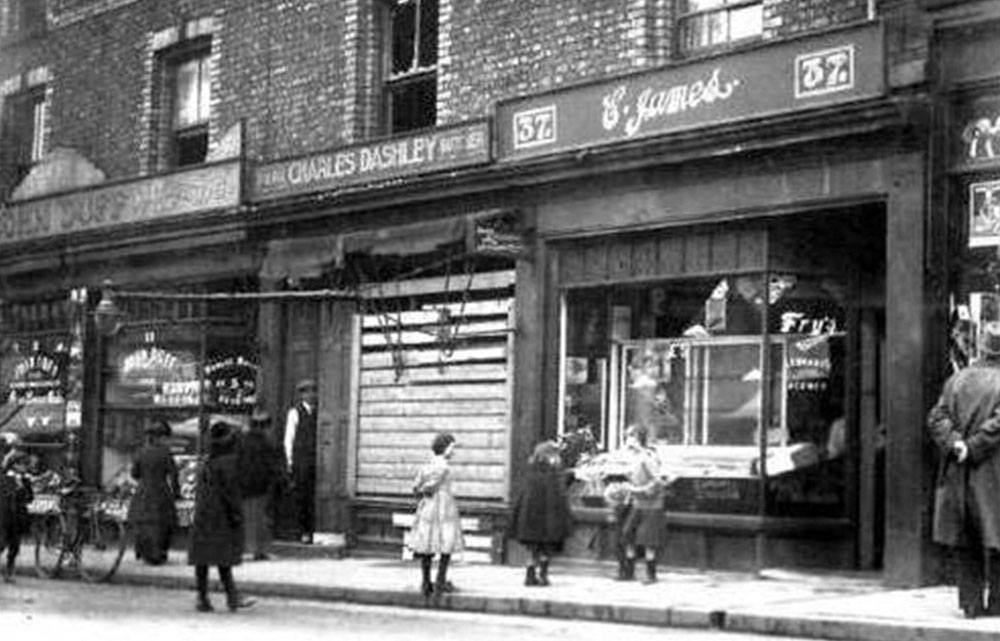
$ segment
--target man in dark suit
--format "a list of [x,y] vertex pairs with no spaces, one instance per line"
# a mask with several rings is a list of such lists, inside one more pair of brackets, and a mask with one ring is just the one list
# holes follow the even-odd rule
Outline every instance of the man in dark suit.
[[312,544],[315,527],[315,489],[317,449],[316,434],[317,387],[315,381],[308,378],[299,382],[296,387],[297,399],[287,413],[284,440],[284,448],[295,493],[296,501],[297,520],[302,542]]

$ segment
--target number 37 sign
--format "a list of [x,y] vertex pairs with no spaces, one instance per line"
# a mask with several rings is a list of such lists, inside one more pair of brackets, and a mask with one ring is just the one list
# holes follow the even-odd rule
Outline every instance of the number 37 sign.
[[855,53],[853,43],[837,47],[798,55],[795,59],[795,85],[794,90],[796,99],[812,97],[852,89],[855,84]]

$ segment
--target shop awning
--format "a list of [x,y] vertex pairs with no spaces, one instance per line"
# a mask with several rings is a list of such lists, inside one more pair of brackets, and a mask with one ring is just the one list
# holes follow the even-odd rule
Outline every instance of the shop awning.
[[474,252],[484,249],[484,237],[488,245],[497,235],[497,230],[516,225],[516,212],[508,209],[491,209],[470,214],[324,236],[281,239],[271,241],[260,271],[261,278],[270,279],[318,277],[329,267],[343,265],[346,256],[350,254],[389,255],[413,255],[431,252],[444,245],[463,243],[467,252]]

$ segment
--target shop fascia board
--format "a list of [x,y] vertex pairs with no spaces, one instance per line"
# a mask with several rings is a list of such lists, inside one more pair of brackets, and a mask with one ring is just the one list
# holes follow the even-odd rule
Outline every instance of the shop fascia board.
[[797,112],[778,117],[771,116],[754,120],[736,121],[707,129],[693,129],[664,136],[598,146],[583,147],[558,154],[512,163],[507,169],[509,185],[521,187],[586,177],[593,174],[643,169],[655,166],[675,165],[706,159],[733,157],[754,152],[792,148],[804,148],[808,145],[896,130],[901,131],[908,126],[914,126],[915,131],[927,130],[919,124],[925,121],[926,99],[879,98],[849,105],[838,105],[805,113]]
[[659,165],[667,165],[789,147],[901,128],[925,117],[918,114],[922,99],[890,98],[881,97],[860,102],[751,120],[739,120],[712,127],[691,129],[662,136],[581,148],[548,156],[516,161],[498,161],[488,166],[369,185],[252,204],[249,224],[257,227],[327,216],[337,216],[402,206],[413,206],[466,196],[579,178],[609,171],[624,171]]
[[203,224],[197,225],[195,220],[173,221],[166,223],[142,225],[116,230],[112,233],[98,231],[34,240],[5,247],[4,254],[12,256],[12,260],[0,260],[0,274],[26,273],[52,270],[67,265],[77,268],[90,263],[104,263],[137,255],[151,256],[246,242],[247,232],[239,211],[228,212],[228,217],[235,219],[220,225],[219,220],[226,215],[216,211],[205,214],[196,214]]

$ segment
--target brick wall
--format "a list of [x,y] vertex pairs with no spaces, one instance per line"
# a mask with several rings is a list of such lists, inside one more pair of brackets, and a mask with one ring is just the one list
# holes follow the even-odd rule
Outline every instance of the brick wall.
[[[156,170],[149,147],[152,94],[150,62],[152,35],[207,16],[215,18],[212,143],[244,119],[248,153],[265,160],[324,149],[378,135],[379,31],[373,16],[376,0],[51,0],[50,29],[43,41],[26,41],[0,50],[0,84],[33,68],[48,67],[52,78],[49,146],[74,146],[114,179]],[[439,125],[490,115],[497,100],[670,63],[674,0],[441,0],[439,79]],[[864,20],[868,0],[764,0],[765,38],[776,39]],[[885,16],[890,52],[898,77],[915,81],[928,52],[926,31],[917,0],[879,0],[879,14]]]

